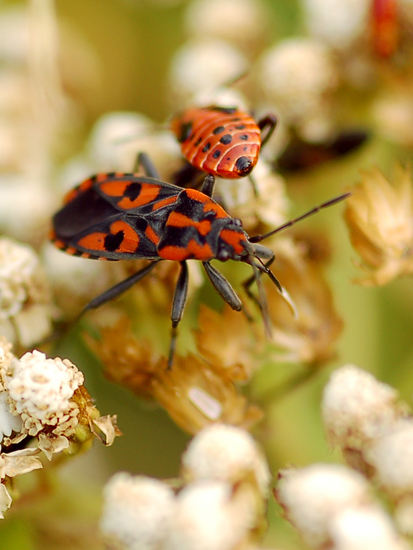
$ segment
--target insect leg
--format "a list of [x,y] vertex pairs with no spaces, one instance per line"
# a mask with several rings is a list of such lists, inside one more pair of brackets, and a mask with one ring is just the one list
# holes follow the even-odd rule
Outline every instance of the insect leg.
[[78,317],[80,318],[86,311],[97,308],[122,294],[147,275],[155,266],[159,260],[155,260],[143,268],[126,279],[120,282],[94,298],[84,307]]
[[211,175],[207,175],[204,180],[201,188],[200,191],[207,196],[212,198],[213,193],[215,184],[215,177]]
[[[257,124],[261,131],[262,132],[261,137],[261,148],[267,143],[271,136],[277,124],[277,119],[275,115],[269,114],[258,121]],[[265,135],[263,135],[264,130],[266,131]]]
[[157,170],[151,160],[149,156],[144,152],[140,152],[137,156],[134,168],[134,172],[138,172],[141,164],[143,168],[146,176],[151,177],[156,179],[160,179],[159,174]]
[[[298,314],[297,309],[290,295],[284,286],[279,281],[269,267],[275,261],[275,254],[263,264],[254,264],[259,271],[266,273],[277,288],[280,294],[288,304],[295,318],[298,318]],[[250,288],[254,281],[256,281],[258,286],[260,282],[256,272],[254,270],[254,274],[243,282],[242,284],[246,293],[250,299],[256,303],[261,310],[263,311],[261,293],[259,299],[254,295]]]
[[181,261],[181,269],[177,284],[175,289],[172,308],[171,317],[172,325],[170,346],[167,369],[170,370],[172,367],[176,345],[177,333],[177,328],[182,318],[187,298],[188,288],[188,267],[186,261]]
[[217,291],[226,303],[234,310],[239,311],[242,309],[242,303],[240,299],[232,287],[227,279],[217,270],[211,265],[209,261],[202,261],[203,265],[208,276],[211,282]]
[[255,197],[259,197],[259,193],[256,181],[252,174],[248,174],[250,175],[248,177],[251,183],[253,189],[254,195]]

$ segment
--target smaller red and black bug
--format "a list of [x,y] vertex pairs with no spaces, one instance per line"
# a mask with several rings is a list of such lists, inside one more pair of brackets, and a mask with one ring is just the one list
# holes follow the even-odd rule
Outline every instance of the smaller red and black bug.
[[[182,152],[189,163],[195,168],[216,177],[232,179],[240,178],[250,175],[258,160],[260,150],[270,138],[275,128],[277,121],[275,115],[268,115],[257,122],[247,113],[242,111],[235,107],[223,107],[213,105],[206,107],[196,107],[190,108],[174,117],[171,122],[171,128],[180,143]],[[253,179],[254,193],[258,193]]]
[[398,0],[372,0],[371,7],[371,37],[374,54],[382,58],[389,58],[396,53],[400,45],[400,33],[401,15]]
[[140,154],[138,159],[149,176],[140,176],[135,174],[103,173],[89,178],[67,194],[64,207],[53,216],[53,230],[51,238],[56,247],[69,254],[86,258],[109,260],[147,259],[151,262],[136,273],[106,291],[92,300],[81,313],[96,308],[120,295],[145,276],[162,260],[180,261],[181,269],[174,294],[171,314],[172,332],[168,363],[168,369],[172,366],[178,326],[183,314],[187,297],[188,283],[187,259],[201,260],[210,281],[221,296],[234,310],[241,311],[242,303],[227,279],[209,263],[214,259],[224,261],[231,260],[244,262],[252,267],[254,275],[245,285],[246,291],[251,295],[249,288],[255,280],[259,289],[259,303],[267,330],[269,326],[268,317],[265,313],[265,301],[259,275],[265,272],[277,286],[282,295],[290,302],[288,294],[268,267],[275,260],[272,250],[257,243],[321,209],[343,200],[349,194],[341,195],[313,209],[309,212],[268,233],[250,238],[242,228],[241,221],[233,218],[211,198],[215,179],[208,175],[205,179],[201,191],[181,188],[157,179],[156,171],[145,154]]

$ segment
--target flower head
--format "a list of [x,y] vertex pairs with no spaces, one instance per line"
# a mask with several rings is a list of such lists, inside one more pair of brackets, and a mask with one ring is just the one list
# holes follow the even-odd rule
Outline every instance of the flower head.
[[409,170],[397,165],[392,184],[388,181],[378,169],[362,173],[362,181],[356,187],[352,195],[347,201],[345,216],[352,244],[362,259],[360,266],[367,274],[356,282],[368,286],[377,286],[384,285],[398,276],[411,274],[413,270],[413,186]]
[[37,256],[30,246],[18,243],[3,236],[0,240],[0,322],[10,326],[11,333],[15,335],[15,339],[24,346],[28,346],[46,337],[51,332],[51,311],[50,294],[48,286]]
[[174,518],[174,496],[172,490],[165,484],[158,480],[140,476],[133,476],[125,472],[121,472],[114,475],[107,484],[104,491],[104,505],[100,525],[100,529],[106,541],[118,546],[130,550],[157,550],[164,541]]
[[322,404],[322,413],[328,439],[333,445],[338,445],[342,448],[350,448],[360,450],[364,444],[381,438],[397,420],[401,412],[400,407],[396,404],[397,392],[389,386],[376,380],[373,375],[353,365],[346,365],[333,372],[324,390]]

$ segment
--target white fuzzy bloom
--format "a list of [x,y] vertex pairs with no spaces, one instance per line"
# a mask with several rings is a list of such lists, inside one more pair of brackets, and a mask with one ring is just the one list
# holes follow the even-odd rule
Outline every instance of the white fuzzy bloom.
[[104,503],[102,516],[100,522],[100,529],[106,540],[114,542],[119,547],[129,550],[158,550],[169,532],[175,510],[174,496],[172,490],[165,484],[157,480],[140,476],[133,476],[125,472],[114,474],[105,487],[104,492]]
[[189,485],[180,492],[177,498],[177,507],[170,533],[164,546],[164,550],[226,550],[237,548],[243,539],[248,536],[248,531],[254,527],[254,511],[249,505],[246,499],[239,499],[231,484],[217,481],[198,481]]
[[373,375],[353,365],[345,365],[333,373],[323,392],[322,405],[322,414],[328,438],[331,444],[358,449],[365,443],[378,438],[385,434],[396,420],[399,414],[395,402],[397,398],[397,392],[391,387],[376,380]]
[[[111,112],[99,118],[94,126],[90,135],[87,150],[87,155],[94,166],[101,171],[111,171],[120,169],[119,162],[123,148],[131,141],[142,135],[146,135],[154,130],[152,121],[145,116],[137,113],[129,112]],[[132,163],[126,171],[132,172],[133,168]]]
[[[16,239],[28,242],[37,247],[46,237],[49,229],[51,216],[58,206],[58,198],[53,188],[43,181],[39,182],[29,174],[13,173],[4,173],[0,173],[0,231],[4,232]],[[21,150],[21,137],[18,144]],[[0,134],[0,147],[2,146]]]
[[309,546],[318,548],[329,541],[329,527],[332,519],[350,508],[370,504],[369,488],[367,483],[361,475],[354,471],[341,465],[323,464],[314,464],[305,468],[283,472],[277,488],[277,499],[283,508],[289,521],[297,528],[304,540]]
[[252,46],[259,45],[265,32],[269,25],[269,15],[264,3],[258,0],[196,0],[190,3],[186,15],[186,27],[189,33],[194,36],[207,36],[227,40],[245,49],[249,46],[250,52]]
[[262,495],[267,496],[269,488],[270,476],[266,460],[249,433],[239,428],[222,424],[213,424],[199,432],[190,443],[181,460],[186,477],[191,480],[219,480],[234,484],[241,481],[254,479]]
[[17,432],[21,431],[22,423],[20,416],[13,415],[10,410],[9,404],[7,400],[8,394],[5,390],[0,393],[0,444],[4,436],[10,436],[13,431]]
[[374,466],[377,481],[391,497],[397,498],[413,492],[413,418],[399,420],[387,434],[373,442],[371,446],[365,451],[365,457],[369,464]]
[[400,538],[390,518],[384,511],[377,507],[373,506],[368,507],[350,508],[344,511],[334,518],[329,525],[329,529],[333,543],[332,550],[365,550],[369,549],[380,550],[407,550],[411,547]]
[[70,408],[70,401],[76,389],[83,384],[84,380],[83,374],[69,361],[58,358],[47,360],[45,354],[36,350],[31,353],[27,353],[18,361],[14,363],[14,369],[11,377],[6,380],[6,387],[18,413],[24,413],[33,419],[48,424],[56,424],[60,421],[65,420],[64,415]]
[[338,74],[330,51],[327,46],[313,39],[299,38],[293,38],[279,43],[264,54],[261,60],[260,69],[260,83],[269,100],[275,103],[278,112],[282,113],[286,122],[300,126],[305,136],[314,140],[321,139],[330,129],[328,101],[328,95],[334,91],[338,83]]
[[72,314],[78,314],[88,301],[114,284],[115,280],[114,273],[117,267],[114,262],[85,261],[84,258],[80,258],[68,255],[59,250],[50,243],[46,243],[42,250],[42,259],[44,268],[58,304],[67,315]]
[[357,39],[367,30],[369,22],[368,18],[371,5],[371,0],[304,0],[304,6],[307,18],[306,23],[311,34],[334,48],[343,49],[347,47]]
[[189,100],[192,104],[197,93],[216,88],[239,76],[247,70],[247,62],[242,53],[225,41],[214,39],[206,38],[189,41],[176,52],[171,61],[169,78],[171,91],[175,106],[177,101],[183,107]]
[[28,246],[19,244],[8,238],[2,237],[0,240],[0,319],[5,319],[14,315],[23,307],[24,302],[28,299],[33,277],[35,277],[39,266],[38,258],[32,249]]

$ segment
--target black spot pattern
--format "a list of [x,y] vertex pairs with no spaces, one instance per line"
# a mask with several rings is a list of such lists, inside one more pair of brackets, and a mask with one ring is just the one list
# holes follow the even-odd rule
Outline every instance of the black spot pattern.
[[124,233],[122,229],[121,231],[119,231],[115,234],[110,234],[105,237],[104,242],[104,246],[106,251],[109,252],[114,252],[118,249],[122,242],[124,238]]
[[209,151],[211,147],[211,143],[209,142],[207,142],[204,147],[203,146],[202,152],[205,153]]
[[191,132],[192,132],[193,124],[192,122],[182,123],[180,130],[179,137],[178,135],[178,140],[181,144],[182,143],[190,138]]
[[141,192],[141,184],[137,182],[131,182],[126,188],[124,192],[124,196],[120,198],[126,197],[133,201],[138,197]]
[[215,128],[212,132],[212,134],[216,135],[223,132],[225,130],[224,126],[219,126]]
[[230,144],[232,141],[232,136],[229,134],[225,134],[225,135],[221,137],[220,142],[221,143],[225,145]]
[[221,151],[217,150],[215,151],[214,152],[212,156],[214,159],[218,159],[221,155]]

